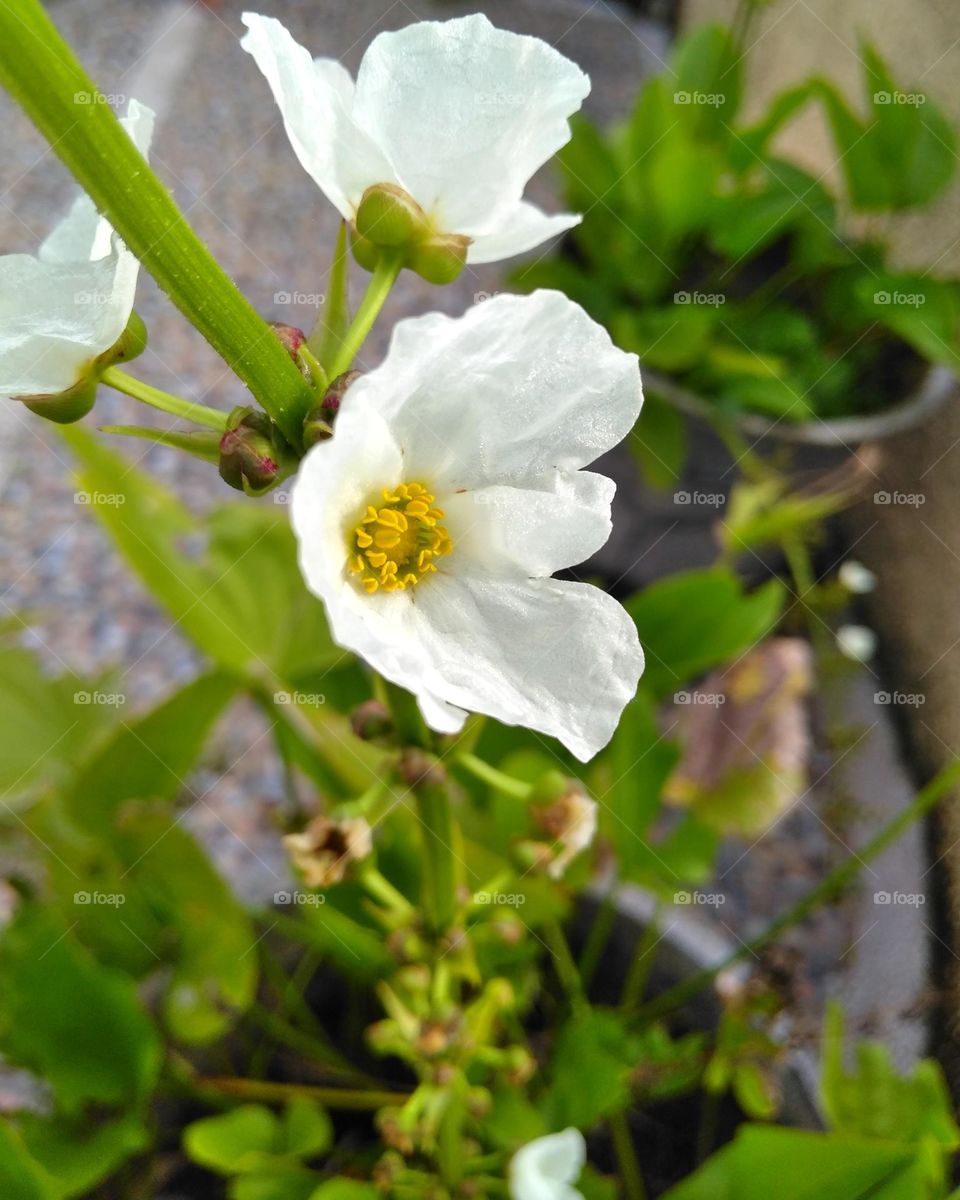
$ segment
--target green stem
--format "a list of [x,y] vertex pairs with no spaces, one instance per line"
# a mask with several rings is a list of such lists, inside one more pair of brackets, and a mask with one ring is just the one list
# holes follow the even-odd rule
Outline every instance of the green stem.
[[194,1086],[201,1091],[210,1091],[247,1100],[262,1101],[269,1103],[283,1103],[298,1097],[308,1098],[335,1110],[372,1111],[385,1107],[402,1106],[410,1096],[406,1093],[375,1090],[347,1089],[246,1079],[230,1077],[208,1077],[198,1076],[193,1081]]
[[374,900],[397,913],[397,915],[407,918],[413,913],[413,907],[404,895],[375,867],[368,862],[361,865],[357,876],[360,883]]
[[359,307],[338,348],[331,364],[329,375],[332,381],[349,369],[357,353],[368,335],[402,268],[403,262],[401,255],[382,252]]
[[646,1191],[636,1154],[636,1150],[630,1130],[626,1111],[621,1111],[609,1117],[608,1121],[619,1169],[620,1179],[623,1185],[626,1200],[646,1200]]
[[156,409],[220,432],[226,431],[227,415],[206,406],[190,402],[138,380],[115,367],[108,367],[102,374],[101,379],[107,385]]
[[623,988],[620,1003],[621,1008],[627,1012],[635,1008],[642,1000],[654,958],[652,951],[660,935],[659,924],[659,907],[653,914],[640,939]]
[[131,250],[185,315],[242,380],[295,446],[300,442],[302,421],[311,403],[312,391],[280,342],[239,291],[189,225],[164,184],[154,174],[37,0],[17,0],[16,4],[0,3],[0,80]]
[[527,799],[533,789],[531,784],[526,783],[507,774],[469,752],[463,752],[457,757],[456,762],[476,777],[497,790],[521,800]]
[[543,928],[544,939],[553,958],[557,975],[573,1007],[577,1009],[584,1007],[586,1002],[579,970],[570,950],[569,944],[559,921],[554,919],[547,922]]
[[451,806],[445,785],[424,780],[413,786],[418,816],[423,832],[423,904],[428,923],[435,934],[445,933],[451,925],[456,911],[456,873],[453,847],[455,836]]
[[743,943],[725,959],[715,966],[698,972],[661,994],[638,1010],[635,1015],[638,1020],[651,1021],[680,1007],[709,986],[719,974],[748,955],[755,955],[778,938],[787,929],[799,923],[818,907],[834,899],[854,882],[861,869],[873,861],[917,820],[927,815],[947,792],[960,781],[960,761],[954,761],[937,775],[902,812],[885,825],[864,847],[833,870],[815,887],[750,941]]

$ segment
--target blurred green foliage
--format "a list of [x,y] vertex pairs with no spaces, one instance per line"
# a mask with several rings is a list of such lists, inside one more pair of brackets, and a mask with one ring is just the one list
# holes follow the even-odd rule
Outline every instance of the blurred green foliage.
[[[618,345],[639,354],[642,366],[668,376],[711,405],[719,415],[749,412],[793,422],[875,412],[905,399],[929,362],[960,366],[960,281],[926,271],[894,269],[885,241],[890,219],[931,203],[952,180],[956,164],[956,133],[928,94],[900,87],[872,45],[862,43],[864,101],[861,116],[826,78],[813,78],[776,96],[762,115],[750,120],[743,113],[744,54],[731,31],[706,24],[692,29],[677,45],[670,69],[646,81],[628,119],[605,134],[584,118],[577,121],[572,139],[559,155],[567,202],[584,217],[555,255],[518,269],[513,278],[522,288],[554,287],[567,293],[607,326]],[[777,135],[801,109],[818,104],[828,120],[836,163],[834,171],[815,176],[777,151]],[[658,399],[656,380],[646,377],[655,412],[646,411],[635,450],[654,481],[682,457],[682,425]]]

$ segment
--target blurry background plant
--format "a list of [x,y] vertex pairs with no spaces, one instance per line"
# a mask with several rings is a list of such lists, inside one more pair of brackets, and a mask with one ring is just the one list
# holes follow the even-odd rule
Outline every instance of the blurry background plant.
[[[319,1200],[506,1195],[510,1159],[521,1146],[571,1127],[589,1134],[589,1165],[574,1185],[588,1200],[667,1194],[673,1199],[944,1197],[957,1134],[938,1066],[925,1060],[904,1078],[881,1046],[860,1046],[854,1070],[843,1067],[839,1015],[829,1016],[820,1096],[827,1132],[787,1129],[773,1121],[791,1119],[787,986],[766,954],[784,932],[845,892],[893,839],[932,808],[957,775],[942,776],[880,833],[725,960],[662,978],[663,937],[688,905],[707,905],[725,840],[748,845],[794,806],[809,784],[810,690],[829,682],[838,656],[829,630],[864,581],[818,580],[810,560],[828,516],[850,501],[860,483],[849,468],[802,489],[726,430],[746,474],[725,514],[715,565],[677,573],[624,600],[648,654],[648,669],[612,743],[585,769],[552,740],[478,719],[425,754],[398,728],[366,669],[331,643],[321,605],[305,592],[283,506],[231,503],[199,518],[172,493],[82,428],[61,435],[77,465],[77,486],[131,568],[197,651],[199,674],[132,715],[112,678],[48,672],[20,643],[31,614],[11,615],[0,652],[0,781],[7,813],[9,920],[0,939],[0,1051],[11,1083],[0,1122],[0,1195],[18,1200],[214,1195],[240,1200]],[[661,79],[639,101],[651,111],[610,143],[583,125],[564,162],[615,163],[629,137],[660,167],[606,193],[593,164],[572,176],[587,216],[575,253],[548,265],[555,278],[653,366],[680,378],[720,412],[790,412],[781,382],[809,398],[790,416],[836,415],[843,387],[819,389],[810,364],[843,374],[837,347],[869,327],[860,259],[880,268],[880,249],[836,237],[833,211],[816,181],[773,158],[762,125],[731,134],[737,91],[716,86],[717,73],[737,79],[737,37],[709,28],[692,35],[675,64],[688,93],[722,99],[676,101]],[[272,906],[238,900],[243,880],[224,880],[185,826],[221,729],[254,703],[286,785],[275,836],[287,835],[300,876],[285,878]],[[819,98],[849,147],[875,145],[854,207],[900,209],[946,178],[937,148],[927,145],[911,181],[888,171],[889,159],[822,80],[784,98],[768,124]],[[624,193],[641,235],[697,289],[725,270],[740,280],[723,305],[679,301],[614,220],[597,230],[591,196]],[[930,358],[911,311],[881,314],[892,335],[856,364],[866,377],[893,362],[898,388],[908,388]],[[458,830],[449,879],[433,879],[427,837],[412,811],[441,788],[451,796]],[[740,553],[773,545],[784,552],[785,574],[749,591],[734,569]],[[638,884],[653,904],[624,953],[613,941],[620,896]],[[649,405],[642,436],[673,462],[678,438],[667,407]],[[747,293],[758,286],[791,333],[782,346]],[[688,324],[673,362],[655,357],[670,339],[665,312]],[[796,252],[799,277],[763,283]],[[259,492],[244,458],[233,482]],[[789,184],[821,214],[794,211]],[[448,911],[419,908],[422,896],[443,897]]]
[[[557,286],[608,327],[619,345],[639,353],[654,411],[644,419],[644,443],[666,463],[677,462],[683,423],[659,400],[689,401],[717,419],[757,413],[775,422],[812,422],[881,412],[909,398],[932,363],[955,369],[960,361],[960,280],[935,270],[898,271],[890,263],[888,236],[893,221],[932,202],[950,182],[956,170],[956,133],[930,96],[897,79],[869,41],[862,42],[863,117],[829,80],[816,76],[773,97],[761,118],[745,123],[741,114],[747,26],[756,4],[745,0],[736,28],[698,25],[679,39],[669,68],[645,81],[629,118],[605,132],[585,118],[576,118],[574,136],[558,156],[567,202],[586,215],[556,253],[513,272],[518,287]],[[778,154],[777,136],[805,105],[822,105],[832,136],[839,188]]]

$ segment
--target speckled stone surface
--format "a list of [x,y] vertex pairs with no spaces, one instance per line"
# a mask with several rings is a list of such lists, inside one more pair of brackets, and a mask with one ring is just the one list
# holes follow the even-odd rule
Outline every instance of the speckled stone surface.
[[[118,97],[136,96],[156,105],[160,116],[152,161],[197,229],[252,302],[267,317],[309,326],[317,313],[310,298],[321,293],[338,218],[294,158],[261,73],[238,46],[240,3],[225,3],[214,13],[194,4],[148,0],[59,0],[50,12],[104,91]],[[32,610],[38,617],[29,636],[53,670],[62,662],[86,671],[118,663],[131,712],[195,670],[194,653],[121,564],[85,507],[75,503],[67,456],[55,430],[8,404],[0,415],[0,612]],[[483,9],[499,25],[546,37],[590,73],[595,87],[586,109],[605,121],[625,112],[641,75],[664,58],[666,35],[604,0],[492,0],[481,4],[280,0],[268,6],[312,52],[341,58],[353,70],[375,32],[427,18]],[[233,715],[195,785],[187,822],[212,848],[223,870],[250,899],[268,899],[287,876],[269,811],[283,794],[258,717],[244,710]],[[722,916],[731,938],[750,936],[782,905],[807,890],[837,858],[842,839],[821,811],[824,795],[815,789],[793,813],[748,851],[733,845],[725,855],[723,887],[731,899]],[[714,555],[708,524],[667,497],[654,500],[636,487],[628,460],[620,455],[609,468],[622,482],[615,508],[615,537],[598,566],[623,590],[671,569],[708,562]],[[35,247],[67,203],[73,185],[25,119],[0,96],[5,153],[0,158],[0,253]],[[150,329],[151,345],[133,373],[161,387],[226,408],[244,400],[243,389],[145,275],[137,304]],[[363,357],[370,366],[381,359],[390,325],[403,316],[437,308],[454,314],[501,287],[497,265],[467,270],[456,285],[440,290],[405,272]],[[795,939],[820,990],[831,986],[859,927],[849,910],[826,910]],[[130,444],[125,452],[176,489],[198,511],[229,496],[211,469],[169,452]],[[166,423],[163,418],[116,394],[104,392],[96,413],[98,422]],[[549,207],[554,203],[549,171],[534,181],[533,195]],[[704,490],[715,490],[724,465],[720,459]],[[801,983],[800,1007],[810,1000]]]

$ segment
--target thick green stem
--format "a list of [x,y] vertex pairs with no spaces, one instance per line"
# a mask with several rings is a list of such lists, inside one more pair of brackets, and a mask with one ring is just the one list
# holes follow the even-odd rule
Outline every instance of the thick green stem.
[[445,783],[434,783],[427,778],[417,783],[414,788],[417,811],[423,834],[423,903],[428,923],[435,934],[443,934],[451,927],[456,909],[456,875],[454,849],[455,832],[450,803]]
[[862,868],[874,860],[915,822],[928,814],[946,793],[960,781],[960,761],[955,761],[939,773],[902,812],[889,822],[862,848],[832,871],[815,887],[774,921],[760,934],[749,942],[741,943],[736,950],[716,966],[696,973],[664,992],[636,1011],[635,1019],[646,1021],[653,1020],[680,1007],[709,986],[720,973],[748,955],[754,955],[773,942],[786,930],[802,921],[819,906],[836,898],[854,882]]
[[383,252],[378,262],[359,307],[334,356],[329,373],[331,379],[335,379],[350,368],[356,355],[370,331],[398,276],[403,264],[400,255]]
[[191,228],[162,182],[156,177],[37,0],[0,3],[0,79],[133,252],[190,321],[228,363],[295,446],[300,444],[302,421],[311,403],[312,392],[284,347],[242,295]]
[[115,367],[108,367],[101,375],[102,382],[115,389],[156,409],[222,433],[226,428],[227,418],[225,414],[202,405],[185,400],[138,380]]

